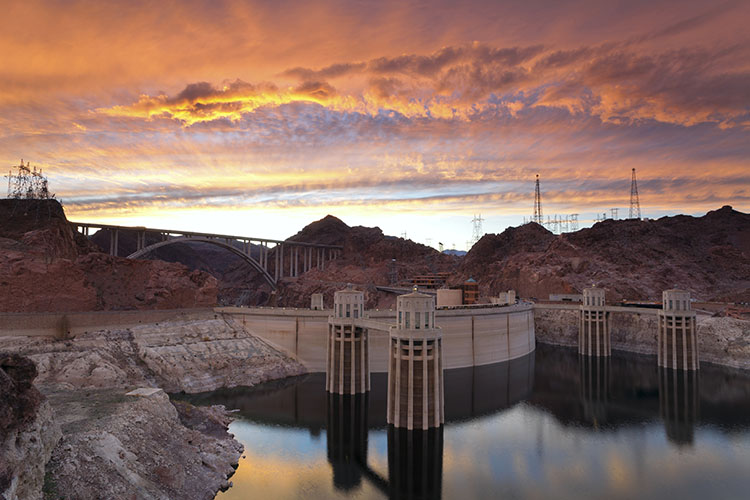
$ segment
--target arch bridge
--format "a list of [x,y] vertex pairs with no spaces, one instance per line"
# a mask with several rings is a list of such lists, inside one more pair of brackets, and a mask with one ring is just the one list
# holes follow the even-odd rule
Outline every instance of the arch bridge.
[[71,222],[84,236],[89,236],[91,229],[100,230],[108,230],[110,236],[109,255],[118,256],[120,233],[125,232],[136,235],[136,250],[125,257],[131,259],[144,258],[148,253],[161,247],[177,243],[199,242],[212,244],[223,248],[240,257],[260,273],[274,289],[280,279],[287,277],[295,277],[314,268],[324,269],[326,262],[338,258],[343,250],[341,246],[253,237],[163,229],[78,222]]

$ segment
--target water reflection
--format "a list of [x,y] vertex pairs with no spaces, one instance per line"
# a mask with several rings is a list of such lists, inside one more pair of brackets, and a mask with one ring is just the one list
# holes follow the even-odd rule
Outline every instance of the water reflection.
[[[329,403],[325,389],[325,373],[315,373],[267,383],[251,388],[223,389],[209,393],[176,396],[200,405],[215,404],[219,402],[229,408],[236,409],[241,416],[254,422],[305,428],[316,435],[326,427],[329,416],[327,411]],[[444,390],[446,422],[462,421],[497,413],[531,396],[534,380],[535,361],[533,354],[507,362],[485,366],[450,370],[446,371]],[[371,377],[371,390],[363,403],[366,409],[368,429],[386,428],[387,386],[387,373],[374,373]]]
[[[385,424],[387,374],[374,374],[369,395],[339,396],[326,394],[324,373],[261,385],[189,397],[196,404],[222,404],[241,411],[233,430],[246,445],[247,465],[240,464],[233,487],[222,498],[241,498],[259,495],[259,488],[274,497],[303,496],[307,498],[445,498],[489,496],[579,498],[583,496],[616,498],[680,496],[686,498],[733,498],[750,488],[750,480],[743,471],[750,462],[750,375],[705,364],[698,373],[658,369],[655,358],[614,352],[611,358],[582,358],[576,350],[541,345],[532,356],[491,366],[445,371],[446,426],[428,432],[399,430]],[[718,491],[711,484],[722,484]]]
[[368,464],[368,395],[337,395],[328,393],[327,456],[331,469],[334,489],[344,492],[353,492],[359,489],[364,479],[384,495],[392,499],[426,499],[441,498],[443,451],[443,428],[411,431],[388,425],[387,432],[388,477],[383,477]]
[[363,469],[367,468],[368,420],[367,404],[368,400],[368,394],[348,395],[339,395],[328,393],[327,448],[327,456],[333,470],[333,482],[336,489],[347,491],[354,489],[361,484]]
[[694,440],[694,428],[698,420],[699,400],[699,372],[691,370],[675,370],[659,368],[659,391],[660,415],[664,422],[667,438],[673,443],[679,446],[692,445]]
[[443,466],[443,427],[414,431],[388,426],[388,444],[389,498],[394,499],[416,500],[421,499],[441,499],[441,493]]
[[598,427],[599,422],[606,422],[608,399],[609,401],[609,386],[610,356],[585,356],[579,355],[580,387],[580,396],[584,418],[591,423],[594,427]]

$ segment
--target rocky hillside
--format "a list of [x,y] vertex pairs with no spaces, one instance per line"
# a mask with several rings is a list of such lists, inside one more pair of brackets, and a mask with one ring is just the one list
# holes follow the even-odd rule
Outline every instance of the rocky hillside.
[[656,220],[608,220],[577,232],[555,235],[534,223],[508,229],[500,234],[486,234],[467,254],[452,281],[457,283],[471,276],[478,280],[483,295],[490,295],[513,288],[523,297],[547,298],[550,293],[575,293],[592,284],[606,288],[608,301],[623,299],[660,300],[662,291],[675,286],[690,290],[698,300],[750,301],[750,216],[726,206],[702,217],[680,216],[666,217]]
[[[144,258],[150,260],[158,260],[183,264],[193,270],[204,271],[217,279],[218,291],[217,302],[222,305],[237,305],[246,304],[247,289],[256,290],[260,287],[263,291],[260,295],[267,299],[271,289],[261,281],[255,280],[256,272],[246,261],[224,248],[206,242],[192,242],[188,243],[174,243],[151,251]],[[135,252],[137,245],[137,236],[135,231],[121,230],[118,234],[118,255],[127,256]],[[109,252],[111,241],[111,231],[103,228],[92,235],[89,240],[101,251]],[[147,246],[162,241],[161,234],[156,232],[146,232],[145,240]],[[251,244],[251,253],[256,260],[259,255],[259,247]]]
[[217,284],[215,278],[204,272],[191,270],[183,265],[158,261],[132,260],[107,255],[80,233],[67,221],[62,206],[55,200],[0,200],[0,311],[17,312],[42,312],[133,309],[156,309],[212,306],[217,301]]
[[309,307],[311,293],[323,293],[326,306],[331,308],[334,292],[351,282],[366,291],[366,308],[392,307],[395,303],[395,295],[376,291],[375,285],[391,285],[391,269],[395,270],[397,282],[419,274],[454,271],[460,261],[458,257],[442,254],[433,248],[405,239],[384,235],[381,229],[360,226],[350,227],[338,218],[329,215],[307,226],[288,240],[343,246],[342,257],[326,263],[324,270],[314,269],[295,279],[288,279],[279,286],[278,305],[301,307]]

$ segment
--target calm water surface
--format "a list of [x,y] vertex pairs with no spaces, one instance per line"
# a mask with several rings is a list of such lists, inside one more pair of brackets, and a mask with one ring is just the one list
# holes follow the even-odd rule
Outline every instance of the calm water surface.
[[325,374],[314,374],[247,389],[226,390],[188,397],[195,404],[221,404],[240,411],[230,430],[246,447],[233,481],[233,488],[216,496],[220,500],[255,498],[570,498],[677,498],[746,499],[750,490],[750,375],[702,364],[699,375],[657,369],[655,358],[615,353],[609,362],[589,362],[571,350],[542,346],[525,358],[489,366],[445,371],[446,425],[439,431],[409,433],[386,426],[386,374],[372,375],[372,391],[365,397],[330,397],[324,390]]

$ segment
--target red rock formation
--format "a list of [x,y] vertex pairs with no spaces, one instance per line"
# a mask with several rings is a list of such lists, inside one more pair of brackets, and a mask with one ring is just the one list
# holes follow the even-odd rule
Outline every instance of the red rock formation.
[[0,311],[21,312],[52,312],[127,309],[156,309],[211,306],[215,304],[218,290],[215,278],[204,272],[191,270],[180,264],[157,261],[132,260],[103,254],[68,222],[60,204],[55,200],[0,200]]
[[675,286],[693,291],[693,298],[707,300],[750,301],[750,216],[727,206],[697,218],[683,215],[652,220],[608,220],[579,231],[556,236],[533,223],[507,230],[501,234],[486,234],[465,257],[453,282],[457,283],[471,276],[478,280],[482,294],[489,295],[514,288],[523,297],[547,298],[550,293],[577,292],[594,283],[607,289],[607,300],[630,299],[660,300],[662,291]]
[[288,240],[343,246],[342,256],[338,259],[326,262],[324,270],[314,269],[295,279],[289,279],[280,283],[278,291],[278,305],[301,307],[309,307],[311,293],[323,293],[326,306],[331,308],[334,292],[349,283],[357,285],[365,290],[366,308],[379,308],[394,307],[395,295],[377,291],[374,285],[390,285],[390,271],[393,264],[399,281],[415,275],[437,272],[450,272],[456,268],[460,258],[443,254],[430,247],[401,238],[384,235],[380,228],[350,227],[338,218],[329,215],[309,225]]

